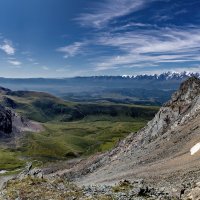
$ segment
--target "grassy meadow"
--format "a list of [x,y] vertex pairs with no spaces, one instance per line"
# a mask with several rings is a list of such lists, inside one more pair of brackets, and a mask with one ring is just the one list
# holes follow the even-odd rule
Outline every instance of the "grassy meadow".
[[52,161],[65,160],[73,158],[88,156],[98,152],[104,152],[114,147],[118,142],[120,140],[124,138],[131,132],[135,132],[142,128],[154,116],[158,109],[156,106],[149,106],[125,104],[120,104],[108,102],[100,103],[80,103],[68,102],[48,94],[35,92],[11,92],[8,94],[0,94],[0,103],[10,109],[30,119],[42,123],[44,127],[44,131],[37,133],[27,133],[17,138],[14,146],[4,145],[1,144],[0,153],[0,170],[11,170],[22,167],[27,160],[36,160],[41,161],[44,163]]
[[32,133],[26,135],[22,140],[22,146],[19,150],[25,155],[37,159],[47,160],[62,159],[66,159],[90,155],[97,152],[102,152],[110,149],[114,147],[118,141],[126,136],[131,132],[137,131],[141,128],[146,124],[147,120],[141,119],[134,119],[128,118],[123,120],[118,118],[112,117],[95,117],[90,116],[82,120],[71,122],[58,122],[44,123],[45,131],[36,134]]

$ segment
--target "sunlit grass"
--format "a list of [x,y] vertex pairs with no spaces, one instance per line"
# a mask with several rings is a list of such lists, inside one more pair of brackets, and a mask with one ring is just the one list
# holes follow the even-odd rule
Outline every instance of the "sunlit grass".
[[[87,156],[99,152],[103,152],[113,148],[118,142],[120,140],[124,138],[131,132],[136,132],[146,124],[154,115],[157,111],[159,107],[149,106],[124,104],[108,103],[81,103],[67,102],[61,99],[45,93],[29,92],[14,92],[5,96],[15,103],[14,111],[32,120],[42,122],[45,128],[43,132],[37,133],[31,133],[23,134],[17,147],[10,150],[9,144],[6,151],[1,150],[0,153],[1,158],[0,167],[3,169],[19,168],[27,159],[35,159],[44,162],[55,160],[64,160],[82,156]],[[3,106],[8,106],[8,108],[12,109],[12,105],[6,105],[3,96],[0,100]],[[20,161],[21,157],[25,161]]]
[[136,119],[128,118],[124,120],[113,117],[91,117],[79,121],[62,123],[57,122],[45,123],[44,125],[46,129],[43,132],[35,134],[28,134],[22,141],[23,145],[21,149],[24,155],[33,157],[44,160],[61,159],[66,159],[79,156],[85,156],[90,155],[94,153],[108,150],[114,147],[118,141],[126,136],[131,132],[137,131],[141,128],[146,124],[147,120],[141,119]]
[[20,154],[16,152],[13,152],[9,150],[6,150],[0,149],[0,170],[11,170],[22,167],[24,165],[24,161],[22,161],[19,157]]

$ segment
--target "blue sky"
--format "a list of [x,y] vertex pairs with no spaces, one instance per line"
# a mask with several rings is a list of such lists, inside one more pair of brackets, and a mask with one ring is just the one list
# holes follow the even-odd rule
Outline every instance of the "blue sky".
[[103,0],[99,1],[87,0],[0,0],[0,68],[2,77],[66,77],[100,75],[113,75],[153,73],[161,73],[165,71],[185,71],[200,72],[200,0]]

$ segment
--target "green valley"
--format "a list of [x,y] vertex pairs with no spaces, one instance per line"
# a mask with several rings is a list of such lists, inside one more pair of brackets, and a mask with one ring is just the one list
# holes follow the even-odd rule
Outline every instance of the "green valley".
[[0,156],[3,158],[0,162],[0,169],[4,169],[8,170],[18,168],[24,165],[27,160],[36,160],[41,161],[44,163],[59,160],[66,160],[74,158],[85,157],[98,152],[104,152],[114,147],[119,141],[127,136],[131,132],[135,132],[142,128],[154,115],[159,108],[155,106],[149,106],[113,103],[107,102],[102,103],[78,102],[79,103],[65,101],[59,98],[53,96],[46,93],[21,91],[17,92],[9,91],[1,91],[0,100],[2,105],[27,118],[41,123],[44,128],[44,130],[38,133],[27,132],[23,134],[19,135],[14,138],[14,145],[9,143],[1,143],[1,149]]

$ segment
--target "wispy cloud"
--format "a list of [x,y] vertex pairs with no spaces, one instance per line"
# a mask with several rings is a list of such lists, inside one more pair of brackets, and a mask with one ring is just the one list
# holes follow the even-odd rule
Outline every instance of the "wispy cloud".
[[[200,58],[199,54],[200,50],[200,29],[198,25],[193,24],[193,21],[185,20],[185,22],[177,23],[176,16],[188,14],[190,11],[188,7],[185,3],[175,3],[171,0],[118,0],[114,1],[110,0],[102,0],[102,1],[92,3],[93,7],[82,13],[76,20],[83,26],[91,27],[91,32],[84,37],[83,42],[75,42],[69,45],[58,48],[57,51],[63,53],[65,58],[73,57],[82,54],[90,62],[90,66],[96,66],[91,70],[100,73],[104,73],[108,70],[114,70],[119,71],[123,68],[134,68],[130,70],[133,70],[147,69],[152,70],[157,67],[165,66],[165,71],[168,65],[174,64],[178,69],[183,63],[182,67],[186,66],[186,63],[191,64],[190,67],[200,62]],[[194,70],[199,69],[199,67],[195,67]],[[85,54],[83,50],[87,49]],[[85,38],[87,42],[85,43]]]
[[[98,29],[93,33],[93,38],[90,36],[89,48],[93,49],[90,44],[100,46],[100,49],[107,49],[107,54],[105,53],[100,56],[95,58],[92,62],[95,67],[94,71],[105,71],[109,69],[116,69],[124,67],[141,68],[147,66],[151,67],[169,63],[176,63],[178,64],[188,62],[199,62],[200,58],[199,54],[200,48],[199,44],[200,42],[200,30],[197,26],[189,29],[167,25],[162,28],[155,22],[166,21],[177,15],[184,14],[188,12],[185,8],[177,11],[173,15],[169,15],[178,4],[174,8],[174,4],[166,8],[164,7],[159,12],[152,15],[152,19],[157,17],[160,20],[154,20],[152,24],[138,20],[141,18],[130,18],[128,14],[136,14],[140,11],[146,9],[152,2],[163,1],[164,5],[171,0],[117,0],[114,2],[111,0],[104,0],[101,2],[93,4],[93,8],[86,13],[81,14],[79,18],[75,19],[83,26],[89,26]],[[74,56],[80,53],[81,46],[78,42],[60,49],[59,50],[66,53],[65,57]]]
[[109,0],[105,0],[103,1],[95,4],[94,8],[90,12],[82,14],[77,18],[76,19],[81,25],[86,26],[91,26],[97,28],[101,28],[113,19],[124,16],[142,9],[143,8],[150,2],[152,2],[152,0],[114,0],[116,1]]
[[27,60],[31,62],[35,62],[35,59],[34,59],[30,57],[28,57]]
[[80,53],[82,48],[85,44],[85,42],[73,42],[75,43],[65,46],[61,47],[57,49],[55,49],[59,52],[65,53],[64,54],[64,58],[72,57]]
[[20,61],[14,60],[8,60],[8,64],[9,63],[15,66],[20,66],[22,63]]
[[15,53],[15,48],[13,46],[12,42],[9,40],[4,40],[2,45],[0,45],[0,49],[3,51],[8,55],[14,55]]
[[199,42],[200,44],[200,29],[188,30],[169,29],[164,29],[149,31],[135,31],[134,34],[131,32],[105,35],[99,38],[99,44],[112,47],[117,49],[120,51],[117,55],[109,56],[102,62],[97,63],[97,67],[96,70],[104,70],[118,66],[122,67],[127,65],[135,67],[143,65],[149,65],[161,63],[179,63],[193,61],[200,61],[199,53],[200,49]]
[[42,66],[42,69],[47,71],[48,69],[49,71],[49,67],[45,66]]

